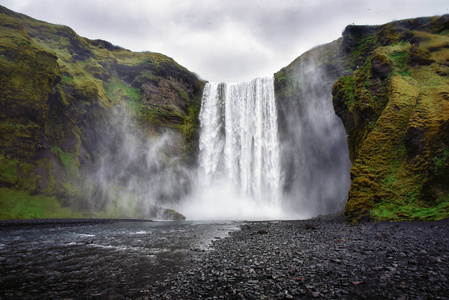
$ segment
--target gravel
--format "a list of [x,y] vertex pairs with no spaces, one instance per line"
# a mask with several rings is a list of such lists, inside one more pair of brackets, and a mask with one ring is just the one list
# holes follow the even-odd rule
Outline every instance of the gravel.
[[229,237],[214,241],[212,250],[195,254],[196,259],[192,268],[176,274],[162,282],[155,283],[146,290],[141,290],[140,299],[449,299],[449,220],[418,222],[394,222],[366,223],[354,226],[346,223],[342,216],[325,216],[309,220],[299,221],[281,221],[243,222],[240,230],[230,233]]

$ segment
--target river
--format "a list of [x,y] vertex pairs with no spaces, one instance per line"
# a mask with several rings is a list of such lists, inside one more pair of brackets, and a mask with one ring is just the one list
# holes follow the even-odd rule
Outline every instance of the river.
[[111,299],[125,297],[133,298],[153,290],[155,292],[160,291],[164,286],[163,282],[169,277],[188,267],[199,257],[198,253],[210,250],[212,241],[227,236],[229,232],[237,229],[239,225],[235,222],[219,222],[172,221],[168,222],[124,222],[78,226],[37,226],[2,228],[0,232],[0,299],[96,299]]

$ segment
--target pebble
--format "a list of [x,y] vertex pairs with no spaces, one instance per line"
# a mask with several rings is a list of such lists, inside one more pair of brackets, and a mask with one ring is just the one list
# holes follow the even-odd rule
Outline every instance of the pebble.
[[449,299],[449,219],[438,221],[391,223],[386,222],[361,224],[355,226],[346,224],[342,216],[324,216],[304,221],[247,222],[242,225],[242,230],[233,232],[228,237],[214,241],[213,250],[199,253],[201,257],[194,268],[175,275],[167,285],[165,290],[154,296],[154,299],[311,299]]

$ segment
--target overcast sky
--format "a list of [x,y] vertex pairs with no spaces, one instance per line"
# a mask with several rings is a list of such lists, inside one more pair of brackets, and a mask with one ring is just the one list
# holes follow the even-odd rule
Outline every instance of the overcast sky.
[[208,81],[247,81],[259,76],[269,76],[288,64],[301,54],[314,46],[332,41],[340,37],[345,26],[352,23],[360,25],[376,25],[400,19],[449,14],[449,0],[377,0],[373,1],[351,0],[256,0],[252,1],[242,0],[176,0],[0,0],[0,4],[10,9],[47,22],[66,25],[75,30],[79,35],[93,39],[104,39],[116,45],[135,51],[149,51],[162,53],[173,58],[179,63]]

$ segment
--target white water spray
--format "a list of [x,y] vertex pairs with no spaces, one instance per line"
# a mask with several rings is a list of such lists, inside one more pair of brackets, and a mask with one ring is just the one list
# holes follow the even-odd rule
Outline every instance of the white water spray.
[[274,83],[273,78],[257,78],[250,82],[242,83],[208,83],[204,88],[200,117],[201,131],[199,148],[198,193],[194,193],[189,201],[189,206],[182,209],[188,218],[199,219],[203,218],[216,219],[272,219],[279,218],[281,213],[281,194],[282,186],[276,103],[274,95]]

